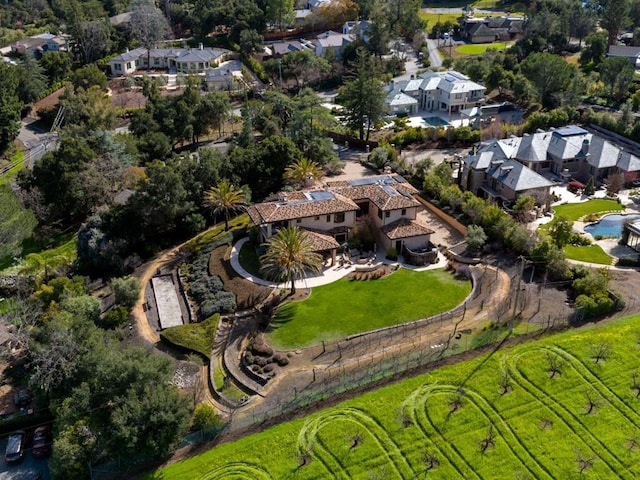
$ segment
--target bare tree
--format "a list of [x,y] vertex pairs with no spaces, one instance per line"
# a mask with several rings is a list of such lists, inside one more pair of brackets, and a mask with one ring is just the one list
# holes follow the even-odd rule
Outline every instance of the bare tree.
[[546,352],[545,356],[548,364],[548,370],[550,374],[550,378],[554,378],[557,375],[561,375],[561,358],[557,354],[550,352]]
[[540,423],[540,427],[542,430],[546,430],[552,427],[553,426],[553,422],[551,420],[547,418],[543,418]]
[[310,454],[306,452],[302,453],[301,451],[298,456],[298,468],[301,468],[306,466],[310,464],[312,458]]
[[576,448],[575,450],[576,458],[577,465],[579,473],[581,474],[589,470],[593,467],[594,457],[592,456],[588,457],[584,455],[580,449]]
[[161,10],[156,7],[154,2],[150,0],[139,0],[134,3],[132,11],[130,23],[131,27],[131,36],[138,41],[140,45],[147,49],[147,69],[151,70],[150,57],[150,50],[155,47],[157,42],[165,37],[169,30],[168,22]]
[[7,302],[7,306],[4,312],[0,317],[0,320],[13,327],[12,348],[2,349],[0,356],[8,359],[14,351],[21,351],[29,355],[30,337],[31,331],[38,323],[42,310],[42,306],[41,302],[30,298],[23,298],[17,297]]
[[503,395],[507,393],[512,390],[511,380],[511,376],[508,370],[504,370],[501,375],[499,382],[501,389],[501,394]]
[[413,424],[412,420],[410,415],[404,407],[400,407],[398,410],[397,421],[401,424],[403,428],[407,428]]
[[488,428],[486,436],[479,442],[480,447],[480,451],[483,455],[487,449],[492,448],[495,446],[496,435],[493,423],[491,423]]
[[601,361],[606,361],[610,355],[611,347],[609,343],[602,342],[595,345],[591,345],[591,355],[597,365]]
[[351,444],[350,446],[350,450],[356,448],[362,444],[364,439],[363,434],[359,431],[358,431],[351,435],[350,440]]
[[593,391],[587,389],[584,392],[585,398],[587,403],[586,408],[586,413],[588,414],[595,413],[600,405],[599,399]]
[[435,469],[439,466],[439,463],[437,458],[432,452],[426,451],[424,451],[422,457],[422,462],[425,467],[426,472],[427,471]]
[[449,400],[450,409],[450,413],[454,413],[462,407],[465,394],[464,390],[462,386],[458,386],[456,390],[451,396]]

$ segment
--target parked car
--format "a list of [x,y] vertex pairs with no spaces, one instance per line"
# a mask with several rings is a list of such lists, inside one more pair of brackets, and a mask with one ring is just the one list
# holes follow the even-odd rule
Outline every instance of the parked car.
[[14,402],[16,406],[21,408],[27,406],[31,403],[32,399],[32,395],[30,391],[26,388],[22,388],[14,395]]
[[37,458],[45,457],[50,455],[52,450],[52,433],[50,425],[44,425],[39,427],[35,430],[33,439],[32,448],[32,455]]
[[5,452],[5,461],[8,463],[13,463],[18,462],[22,460],[24,456],[25,445],[26,439],[26,435],[24,431],[16,431],[8,437],[7,444]]

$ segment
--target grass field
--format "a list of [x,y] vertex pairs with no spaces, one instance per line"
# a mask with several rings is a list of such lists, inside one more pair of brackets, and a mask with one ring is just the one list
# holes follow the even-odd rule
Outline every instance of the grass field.
[[512,42],[507,43],[503,43],[481,44],[469,44],[463,45],[456,47],[455,52],[465,55],[480,55],[485,53],[488,49],[503,50],[508,46],[512,44]]
[[[640,402],[637,382],[633,381],[640,345],[640,315],[560,334],[502,350],[388,386],[311,415],[217,447],[196,457],[169,466],[145,477],[149,479],[192,480],[226,478],[272,479],[371,478],[410,479],[423,478],[464,479],[631,479],[640,477]],[[600,346],[609,346],[609,354],[596,362]]]
[[558,216],[563,216],[572,221],[576,221],[586,215],[594,213],[602,214],[610,212],[615,212],[623,210],[625,207],[616,201],[607,199],[593,199],[586,202],[578,203],[569,203],[553,207],[554,212]]
[[365,281],[355,281],[345,278],[325,286],[314,288],[309,298],[301,302],[289,302],[279,309],[272,323],[274,329],[268,333],[269,342],[279,349],[288,349],[315,344],[357,333],[397,324],[426,317],[449,310],[462,302],[469,293],[471,288],[470,282],[455,280],[452,274],[441,269],[422,272],[401,269],[382,279]]
[[262,278],[262,275],[260,271],[260,262],[258,256],[256,252],[256,248],[249,242],[245,242],[242,246],[239,253],[239,262],[242,267],[249,273],[259,278]]
[[575,260],[599,264],[606,265],[612,265],[613,258],[610,256],[598,245],[592,244],[594,245],[582,246],[578,246],[568,245],[564,248],[567,258]]

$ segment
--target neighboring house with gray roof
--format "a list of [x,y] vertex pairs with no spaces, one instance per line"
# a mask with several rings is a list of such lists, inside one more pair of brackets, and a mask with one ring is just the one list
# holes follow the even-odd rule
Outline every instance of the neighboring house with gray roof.
[[482,18],[475,17],[464,15],[460,22],[460,35],[475,44],[482,43],[491,43],[498,40],[503,41],[513,40],[519,37],[522,32],[525,17],[515,16],[488,17]]
[[68,51],[69,36],[52,34],[47,32],[18,40],[11,45],[11,51],[15,53],[24,54],[29,54],[38,59],[40,59],[44,53],[51,52]]
[[329,52],[333,52],[336,59],[342,58],[342,51],[345,46],[353,42],[355,39],[354,35],[339,33],[332,31],[327,31],[317,36],[315,43],[315,52],[317,56],[325,57]]
[[606,55],[608,57],[622,57],[627,59],[636,69],[640,69],[640,46],[633,46],[611,45]]
[[338,246],[351,238],[353,229],[358,225],[367,228],[370,223],[379,232],[378,239],[385,249],[396,248],[400,254],[405,246],[411,249],[426,248],[429,244],[429,239],[433,231],[416,221],[417,214],[422,205],[412,197],[418,191],[400,175],[380,175],[355,180],[328,182],[324,189],[298,191],[283,195],[279,200],[255,204],[247,209],[249,216],[259,229],[262,242],[274,235],[278,229],[291,226],[296,226],[324,236],[333,238]]
[[[500,140],[494,139],[481,143],[476,151],[465,158],[462,176],[462,187],[479,195],[493,197],[511,201],[522,195],[534,193],[544,198],[552,183],[544,177],[559,178],[566,180],[575,179],[585,183],[592,177],[596,184],[602,184],[611,175],[622,174],[627,185],[640,178],[640,158],[616,144],[578,126],[571,125],[561,128]],[[523,167],[514,165],[514,161]]]
[[124,76],[133,74],[142,69],[165,70],[174,70],[179,73],[192,74],[203,73],[207,70],[216,66],[231,54],[230,50],[205,48],[200,44],[199,48],[156,48],[149,51],[145,48],[139,48],[129,51],[110,59],[111,74],[115,76]]

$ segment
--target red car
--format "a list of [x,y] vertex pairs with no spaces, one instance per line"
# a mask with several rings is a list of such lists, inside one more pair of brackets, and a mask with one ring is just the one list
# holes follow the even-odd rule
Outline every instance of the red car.
[[41,457],[45,457],[51,454],[52,448],[52,433],[50,425],[44,425],[37,428],[34,433],[32,447],[32,455],[37,458]]

